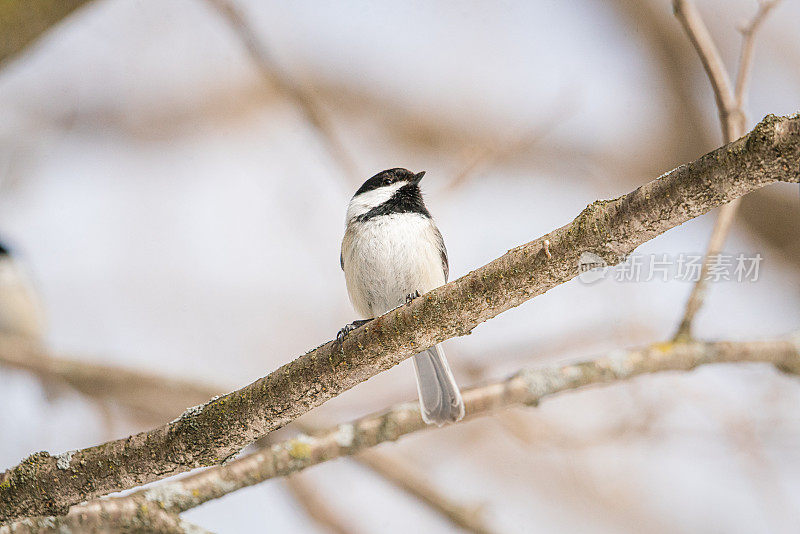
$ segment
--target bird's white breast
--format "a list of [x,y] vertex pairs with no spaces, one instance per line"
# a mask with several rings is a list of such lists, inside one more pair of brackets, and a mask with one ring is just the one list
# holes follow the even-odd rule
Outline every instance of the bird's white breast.
[[342,245],[343,266],[349,294],[355,310],[365,318],[374,317],[404,303],[406,296],[416,291],[424,293],[445,283],[441,254],[438,245],[438,237],[433,221],[429,218],[416,213],[401,213],[374,217],[363,222],[349,224]]

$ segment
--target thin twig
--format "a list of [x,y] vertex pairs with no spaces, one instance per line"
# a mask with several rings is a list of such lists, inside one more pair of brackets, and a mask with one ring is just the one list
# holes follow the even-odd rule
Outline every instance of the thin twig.
[[696,50],[711,83],[723,131],[725,142],[729,142],[738,137],[731,131],[730,114],[736,108],[736,104],[730,78],[714,41],[698,10],[690,0],[673,0],[673,8],[675,15],[683,26],[692,44]]
[[369,449],[357,454],[354,459],[372,470],[388,481],[402,489],[408,494],[425,504],[451,522],[462,529],[477,534],[489,534],[493,532],[485,523],[482,518],[482,508],[478,506],[464,506],[454,501],[444,493],[432,486],[425,476],[420,473],[416,467],[391,455],[375,450]]
[[500,147],[496,146],[492,147],[484,145],[478,150],[464,167],[454,175],[444,188],[448,193],[462,186],[473,176],[482,169],[493,166],[515,155],[529,150],[552,133],[553,130],[564,123],[570,113],[574,113],[576,107],[565,102],[555,107],[539,125],[510,144]]
[[[780,0],[763,1],[759,3],[758,11],[749,24],[742,29],[743,39],[736,83],[736,93],[733,92],[729,76],[714,42],[698,10],[690,0],[673,0],[674,13],[682,25],[700,58],[713,89],[725,142],[731,142],[743,135],[746,122],[746,116],[743,108],[751,67],[756,32],[763,22],[769,12]],[[707,290],[708,273],[713,261],[721,252],[731,228],[741,200],[737,198],[722,207],[712,231],[698,278],[693,287],[686,304],[684,312],[673,339],[678,340],[691,339],[693,320],[703,304]]]
[[283,482],[294,498],[308,516],[326,531],[336,534],[350,534],[354,532],[331,507],[329,502],[307,481],[304,474],[296,473],[285,478]]
[[231,0],[205,0],[229,25],[246,49],[261,75],[267,80],[282,94],[291,100],[300,111],[306,121],[318,135],[332,159],[337,163],[345,176],[354,183],[359,181],[359,174],[356,164],[335,130],[328,117],[311,93],[293,80],[291,76],[280,67],[271,55],[265,42],[260,37],[241,10]]
[[[781,0],[759,0],[758,10],[750,22],[740,29],[743,38],[736,81],[735,98],[736,107],[741,113],[742,121],[744,118],[744,102],[746,98],[747,88],[750,77],[755,44],[755,37],[758,30],[768,15],[770,11],[778,5]],[[744,130],[744,123],[740,128]]]
[[549,240],[545,239],[543,243],[543,248],[545,252],[545,254],[548,259],[552,259],[552,255],[550,251],[550,244]]
[[720,210],[709,240],[698,279],[693,286],[689,297],[686,303],[684,313],[673,340],[683,340],[692,338],[692,327],[694,318],[703,304],[707,290],[707,280],[709,270],[715,258],[720,254],[733,223],[740,199],[736,199],[730,203],[724,206]]

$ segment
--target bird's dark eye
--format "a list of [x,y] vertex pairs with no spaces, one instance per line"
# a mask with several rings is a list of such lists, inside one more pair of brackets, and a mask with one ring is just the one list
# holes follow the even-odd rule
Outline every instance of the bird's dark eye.
[[382,180],[382,184],[385,185],[389,185],[392,183],[391,179],[387,177]]

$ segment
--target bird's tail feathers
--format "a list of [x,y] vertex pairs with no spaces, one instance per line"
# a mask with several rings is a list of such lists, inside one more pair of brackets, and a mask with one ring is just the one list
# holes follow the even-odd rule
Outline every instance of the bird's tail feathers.
[[441,426],[447,423],[457,422],[464,416],[465,408],[460,391],[446,360],[444,353],[440,345],[436,345],[413,357],[416,374],[422,418],[426,423]]

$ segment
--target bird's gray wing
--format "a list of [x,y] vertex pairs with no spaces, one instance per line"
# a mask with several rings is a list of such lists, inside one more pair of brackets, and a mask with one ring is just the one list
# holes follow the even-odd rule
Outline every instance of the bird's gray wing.
[[345,243],[348,241],[349,227],[346,230],[342,240],[342,243],[340,249],[340,265],[342,270],[344,271],[344,263],[343,254],[345,246]]
[[445,281],[447,281],[449,277],[449,265],[447,251],[441,234],[439,230],[434,225],[434,233],[440,255],[441,258]]

